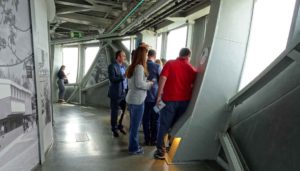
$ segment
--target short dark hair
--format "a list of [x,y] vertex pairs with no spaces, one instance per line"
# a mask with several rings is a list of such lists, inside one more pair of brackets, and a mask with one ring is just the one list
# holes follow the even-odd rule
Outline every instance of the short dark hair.
[[117,59],[119,55],[123,52],[125,51],[121,50],[118,50],[115,55],[115,59]]
[[191,54],[191,50],[188,48],[183,48],[180,50],[179,57],[181,57],[190,56]]
[[152,49],[151,48],[148,52],[148,57],[155,56],[156,56],[156,51]]

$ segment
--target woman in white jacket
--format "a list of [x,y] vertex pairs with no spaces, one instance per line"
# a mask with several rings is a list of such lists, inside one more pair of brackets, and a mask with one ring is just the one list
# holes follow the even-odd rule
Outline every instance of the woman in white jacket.
[[143,117],[144,109],[144,102],[147,94],[147,90],[149,90],[153,84],[153,82],[148,82],[146,77],[148,73],[147,70],[147,66],[146,61],[148,49],[144,46],[140,46],[142,47],[137,48],[132,63],[127,70],[128,86],[129,91],[126,97],[126,101],[129,105],[130,119],[129,142],[129,153],[134,155],[143,153],[143,149],[140,146],[138,140],[139,140],[138,135],[138,129],[141,123]]

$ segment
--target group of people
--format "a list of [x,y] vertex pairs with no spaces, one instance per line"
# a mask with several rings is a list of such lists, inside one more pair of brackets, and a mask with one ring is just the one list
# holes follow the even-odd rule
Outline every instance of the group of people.
[[[154,155],[155,159],[164,159],[164,155],[166,150],[164,139],[170,129],[186,110],[192,95],[193,87],[197,72],[195,68],[189,63],[191,52],[189,48],[181,48],[178,59],[168,61],[162,68],[161,64],[156,63],[156,51],[149,48],[148,44],[142,43],[132,54],[132,62],[127,69],[125,64],[126,58],[125,52],[121,50],[116,52],[115,60],[108,68],[110,84],[108,94],[110,98],[111,116],[111,130],[114,137],[119,137],[119,132],[126,134],[122,123],[127,104],[130,115],[129,142],[128,152],[134,155],[143,154],[144,150],[140,145],[138,131],[141,124],[143,125],[145,145],[156,145],[157,149]],[[163,103],[166,105],[158,112],[155,112],[153,108]],[[119,108],[122,112],[118,122]]]

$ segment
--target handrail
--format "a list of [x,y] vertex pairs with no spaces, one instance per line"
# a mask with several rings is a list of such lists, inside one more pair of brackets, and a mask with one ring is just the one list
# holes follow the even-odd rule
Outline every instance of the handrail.
[[240,104],[245,100],[251,96],[268,83],[280,73],[283,71],[298,58],[300,57],[300,39],[296,39],[298,40],[290,44],[279,56],[276,60],[272,63],[258,76],[245,87],[235,95],[231,98],[229,100],[227,104],[229,108],[231,108]]
[[81,89],[82,93],[84,91],[88,91],[87,90],[101,87],[107,84],[108,82],[109,84],[109,80],[107,79],[103,81],[101,81],[101,82],[91,86],[87,87],[83,89]]
[[236,149],[236,148],[233,143],[228,133],[223,133],[219,135],[219,139],[224,151],[225,155],[227,159],[228,164],[224,166],[229,169],[227,170],[234,171],[243,171],[245,170],[241,160]]

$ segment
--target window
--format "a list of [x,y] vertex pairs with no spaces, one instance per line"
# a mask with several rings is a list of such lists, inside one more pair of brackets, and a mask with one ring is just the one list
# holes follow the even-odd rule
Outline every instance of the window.
[[256,77],[269,65],[275,60],[286,47],[290,29],[294,8],[295,4],[295,0],[257,0],[254,7],[252,23],[248,45],[245,64],[240,85],[240,89],[242,89]]
[[125,46],[128,51],[131,51],[130,45],[130,41],[128,38],[127,40],[123,40],[121,41],[124,46]]
[[180,49],[186,47],[187,33],[187,26],[186,26],[170,31],[168,35],[167,44],[167,48],[166,59],[168,60],[172,59],[176,59],[178,56]]
[[87,73],[93,62],[96,57],[99,50],[99,47],[87,47],[85,50],[85,61],[84,76]]
[[65,73],[67,76],[69,83],[76,83],[77,76],[78,64],[78,48],[76,47],[65,47],[67,48],[63,48],[63,65],[65,65],[66,66],[65,71]]
[[160,59],[161,57],[162,42],[162,35],[159,35],[157,38],[157,45],[156,49],[157,53],[157,59]]

